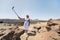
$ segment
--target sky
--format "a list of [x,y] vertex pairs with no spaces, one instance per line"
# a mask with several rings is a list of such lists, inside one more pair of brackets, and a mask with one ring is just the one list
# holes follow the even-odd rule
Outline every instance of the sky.
[[24,17],[28,14],[29,15],[31,19],[39,19],[44,20],[48,19],[53,18],[53,19],[60,18],[60,0],[0,0],[0,19],[18,19],[18,18],[14,12],[13,12],[12,8],[14,5],[14,8],[17,13],[21,18],[26,18]]

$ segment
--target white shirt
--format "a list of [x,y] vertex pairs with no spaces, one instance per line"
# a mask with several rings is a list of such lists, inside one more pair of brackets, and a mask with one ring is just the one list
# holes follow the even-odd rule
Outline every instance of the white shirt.
[[27,30],[29,27],[29,21],[27,21],[31,19],[27,18],[26,18],[24,22],[24,28]]

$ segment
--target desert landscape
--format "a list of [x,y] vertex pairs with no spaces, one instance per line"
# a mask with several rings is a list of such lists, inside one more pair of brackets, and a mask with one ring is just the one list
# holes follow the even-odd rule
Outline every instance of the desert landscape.
[[60,0],[0,0],[0,40],[60,40]]
[[23,26],[18,25],[13,23],[12,25],[10,22],[10,25],[5,25],[9,23],[2,23],[1,21],[0,26],[0,40],[60,40],[60,19],[50,19],[47,21],[37,21],[31,22],[29,29],[29,32],[27,38],[25,34],[24,35],[24,30]]

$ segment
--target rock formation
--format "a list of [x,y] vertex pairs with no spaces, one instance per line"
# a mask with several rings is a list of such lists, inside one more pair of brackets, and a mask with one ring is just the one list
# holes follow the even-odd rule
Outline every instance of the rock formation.
[[[34,36],[29,35],[27,38],[27,39],[26,38],[25,36],[27,36],[23,34],[21,37],[22,40],[54,40],[60,40],[60,20],[57,19],[55,20],[56,19],[52,20],[54,19],[50,20],[46,23],[48,24],[44,26],[39,25],[39,27],[34,25],[34,27],[32,28],[36,29],[40,32],[35,31],[36,33],[36,35]],[[38,29],[39,29],[40,30],[38,30]]]
[[[6,29],[5,30],[3,29],[0,30],[1,32],[0,33],[0,40],[21,40],[20,36],[24,33],[24,30],[22,30],[17,27],[13,28],[15,27],[10,27],[12,28]],[[3,30],[3,33],[2,31]]]
[[[24,30],[19,28],[19,27],[15,26],[14,27],[11,27],[6,29],[0,29],[0,40],[60,40],[60,19],[54,19],[55,20],[51,19],[47,22],[47,25],[44,25],[45,23],[42,22],[40,25],[38,25],[36,26],[36,25],[33,25],[32,30],[27,35],[28,35],[27,38],[26,35],[24,34]],[[43,24],[41,25],[41,24]],[[42,25],[43,25],[43,26]]]

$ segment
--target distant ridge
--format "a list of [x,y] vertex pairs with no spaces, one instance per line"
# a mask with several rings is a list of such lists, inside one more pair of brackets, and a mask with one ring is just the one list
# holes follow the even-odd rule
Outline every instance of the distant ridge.
[[[24,22],[24,19],[18,20],[20,19],[0,19],[0,23],[17,23]],[[35,22],[33,23],[38,22],[46,22],[48,20],[30,20],[32,23]]]
[[23,19],[20,20],[16,19],[0,19],[0,22],[7,23],[19,22],[23,22],[25,20]]

